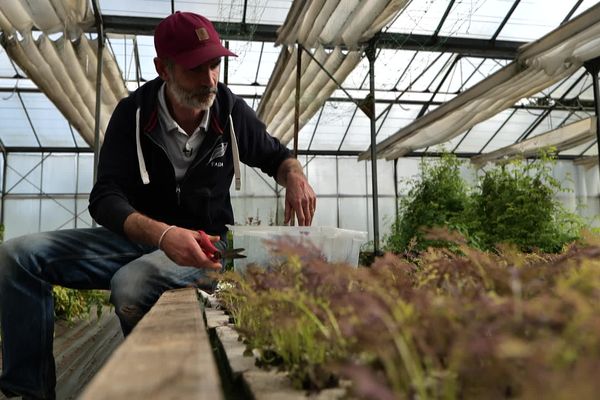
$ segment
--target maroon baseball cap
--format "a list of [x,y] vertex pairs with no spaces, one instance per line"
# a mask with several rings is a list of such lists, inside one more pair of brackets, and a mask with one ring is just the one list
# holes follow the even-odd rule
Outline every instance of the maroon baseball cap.
[[194,13],[177,11],[160,22],[155,29],[154,42],[157,56],[162,59],[170,59],[188,69],[192,69],[213,59],[225,56],[238,56],[222,45],[218,34],[213,25],[207,18]]

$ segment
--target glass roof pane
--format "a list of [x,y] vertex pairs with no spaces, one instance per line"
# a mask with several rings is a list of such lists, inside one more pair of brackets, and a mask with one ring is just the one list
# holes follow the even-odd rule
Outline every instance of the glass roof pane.
[[589,149],[582,154],[584,156],[594,156],[598,155],[598,146],[595,142]]
[[[414,51],[384,49],[379,54],[375,63],[375,81],[377,89],[390,90],[398,89],[398,81],[401,77],[403,80],[410,71],[405,69],[410,65],[413,68],[417,68],[417,64],[411,63],[415,55]],[[365,57],[355,71],[347,78],[346,83],[352,79],[353,85],[350,87],[358,88],[368,75],[369,71],[368,61]],[[367,77],[365,85],[367,89],[369,84]]]
[[467,138],[456,148],[455,152],[468,153],[479,153],[480,151],[490,139],[502,126],[513,113],[514,110],[510,109],[501,112],[489,119],[474,126],[468,134]]
[[438,0],[436,1],[412,1],[403,11],[400,15],[391,25],[389,29],[390,32],[397,32],[419,34],[430,34],[434,33],[451,0]]
[[[154,79],[157,75],[154,65],[154,61],[153,60],[156,54],[155,52],[154,45],[153,36],[144,36],[138,35],[136,38],[138,47],[140,67],[143,80],[150,80]],[[119,58],[120,66],[121,68],[121,63],[125,64],[123,63],[122,54]],[[135,70],[133,70],[132,77],[135,77]]]
[[[414,120],[421,110],[422,106],[420,105],[406,105],[394,104],[391,108],[389,113],[385,119],[382,117],[377,122],[377,142],[380,142],[399,131],[402,128],[406,126]],[[383,110],[384,105],[377,105],[376,110],[376,114],[379,116]],[[370,139],[368,143],[370,144]]]
[[30,126],[17,94],[3,93],[3,97],[0,98],[0,119],[2,122],[0,125],[0,139],[4,145],[9,147],[14,146],[38,146],[36,139]]
[[498,36],[497,40],[508,40],[531,41],[541,37],[558,27],[576,3],[576,0],[571,0],[553,1],[551,7],[546,0],[524,0],[519,3],[511,17]]
[[544,118],[540,124],[528,135],[528,138],[531,138],[541,134],[543,134],[563,126],[570,115],[569,111],[556,110],[552,110],[548,116]]
[[133,43],[133,36],[119,35],[111,35],[108,36],[108,44],[111,50],[114,55],[123,76],[126,81],[136,81],[136,70],[135,57]]
[[584,0],[580,6],[578,8],[574,14],[571,19],[574,18],[580,14],[584,12],[591,7],[597,4],[599,2],[596,0]]
[[15,69],[10,61],[10,60],[3,47],[0,47],[0,77],[14,77],[15,73]]
[[[239,56],[237,57],[229,57],[229,68],[228,72],[229,78],[229,84],[252,85],[259,84],[265,87],[268,82],[280,53],[281,47],[275,47],[273,43],[230,41],[230,49]],[[222,65],[220,73],[224,74],[224,69]]]
[[471,79],[486,60],[484,59],[465,58],[460,59],[455,66],[445,86],[447,92],[451,92],[456,93],[464,88],[466,81]]
[[[390,89],[390,84],[393,88],[393,85],[397,79],[400,72],[396,68],[395,63],[388,63],[387,67],[390,68],[389,72],[381,73],[382,69],[379,63],[386,62],[390,57],[394,57],[395,50],[381,50],[375,62],[375,69],[376,73],[375,82],[376,89]],[[369,89],[369,63],[367,58],[363,56],[361,60],[352,72],[347,77],[343,83],[343,87],[348,90],[353,89]],[[405,58],[396,58],[394,62],[399,63]],[[404,54],[409,53],[404,50]],[[388,81],[393,80],[391,84]]]
[[[267,1],[263,0],[248,0],[248,6],[246,18],[246,22],[253,23],[270,24],[281,25],[283,24],[290,8],[293,0],[271,0]],[[241,2],[233,2],[236,3],[243,3]]]
[[456,66],[459,61],[459,59],[456,54],[451,54],[444,62],[443,64],[440,64],[440,68],[434,79],[425,91],[435,93],[439,88],[444,91],[443,87],[448,87],[452,78],[453,74],[456,70]]
[[91,148],[91,146],[83,140],[83,139],[79,133],[72,128],[73,127],[69,125],[69,128],[73,135],[75,139],[76,146],[82,148]]
[[67,121],[50,100],[42,93],[22,93],[23,102],[26,107],[34,129],[42,146],[74,146],[73,139]]
[[175,6],[175,10],[195,12],[201,14],[214,21],[220,21],[239,22],[242,20],[243,12],[243,2],[232,0],[174,0]]
[[[546,96],[550,96],[555,99],[563,97],[569,90],[569,97],[573,96],[575,93],[579,93],[579,90],[575,89],[575,87],[583,87],[584,83],[588,78],[581,75],[589,75],[585,69],[586,68],[581,68],[570,76],[550,86],[542,91],[542,95]],[[571,88],[574,84],[575,86],[572,90]]]
[[486,152],[490,152],[495,150],[515,143],[525,132],[532,124],[541,113],[541,111],[523,110],[517,110],[514,114],[502,128],[498,135],[495,136],[483,151]]
[[501,0],[475,0],[477,1],[459,2],[455,3],[444,24],[440,31],[440,35],[451,36],[456,36],[487,39],[491,38],[512,6],[511,1]]
[[[356,107],[353,103],[347,102],[327,102],[319,123],[318,133],[314,138],[311,147],[314,150],[337,150],[339,146],[344,133],[352,117],[353,112]],[[305,128],[312,134],[312,130],[308,124]]]
[[356,112],[356,113],[340,149],[340,150],[353,151],[362,151],[367,150],[371,143],[370,119],[360,110]]
[[451,54],[443,54],[432,52],[419,52],[404,74],[401,78],[397,89],[401,90],[408,89],[419,91],[425,91],[430,87],[432,82],[440,72],[440,69],[444,67],[451,56]]
[[578,95],[581,100],[594,101],[594,95],[593,84],[590,82],[588,82],[587,88],[583,88],[585,89]]
[[462,142],[465,137],[466,134],[467,136],[470,132],[471,131],[467,131],[444,143],[442,143],[442,145],[446,152],[454,152],[457,146]]
[[171,13],[171,1],[167,0],[130,0],[126,1],[118,0],[99,0],[99,6],[100,10],[103,14],[110,15],[157,17],[162,17]]
[[477,62],[477,59],[465,58],[465,63],[470,64],[473,68],[477,68],[474,73],[469,76],[471,77],[466,77],[467,81],[466,81],[460,91],[465,91],[479,82],[485,78],[486,78],[502,68],[509,63],[507,60],[484,59],[483,63]]
[[593,116],[594,115],[594,111],[585,112],[581,111],[576,111],[571,117],[568,121],[568,123],[574,122],[579,120],[589,118]]
[[[325,109],[328,109],[328,102],[326,102],[324,106],[303,126],[299,133],[298,148],[304,150],[313,149],[311,143],[315,129],[315,128],[320,129],[320,121],[319,116],[323,113]],[[292,142],[287,146],[291,148],[290,145],[294,143]]]
[[[214,21],[241,22],[244,15],[244,2],[232,0],[174,0],[174,10],[179,11],[189,11],[199,13]],[[165,0],[130,0],[125,2],[121,0],[100,0],[100,8],[103,13],[108,15],[137,16],[161,18],[171,13],[171,1]],[[267,2],[263,0],[249,0],[247,4],[247,8],[245,17],[247,23],[255,23],[280,25],[284,22],[291,4],[293,0],[271,0]]]
[[595,140],[591,140],[588,142],[580,145],[560,152],[560,155],[565,156],[578,156],[580,155],[591,147],[596,147],[595,143],[597,142]]

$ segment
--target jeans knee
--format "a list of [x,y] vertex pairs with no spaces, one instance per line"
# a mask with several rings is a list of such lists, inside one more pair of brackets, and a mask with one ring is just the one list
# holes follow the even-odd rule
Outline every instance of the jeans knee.
[[0,245],[0,287],[2,287],[8,282],[14,282],[17,278],[19,273],[26,271],[35,274],[35,263],[31,261],[31,256],[34,251],[28,243],[20,237],[15,239],[12,239]]
[[148,311],[157,300],[160,294],[155,295],[155,291],[151,290],[147,281],[147,277],[140,271],[132,271],[127,268],[123,268],[116,272],[111,281],[111,290],[110,301],[115,308],[115,312],[120,320],[122,328],[124,334],[127,335],[131,330]]

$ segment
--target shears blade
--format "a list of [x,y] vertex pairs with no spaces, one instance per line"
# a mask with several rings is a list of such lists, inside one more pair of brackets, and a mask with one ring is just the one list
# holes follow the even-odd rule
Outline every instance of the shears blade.
[[248,257],[244,254],[239,254],[244,251],[246,250],[243,248],[238,248],[236,249],[229,249],[221,251],[216,252],[214,256],[218,259],[224,258],[222,259],[231,259],[244,258]]

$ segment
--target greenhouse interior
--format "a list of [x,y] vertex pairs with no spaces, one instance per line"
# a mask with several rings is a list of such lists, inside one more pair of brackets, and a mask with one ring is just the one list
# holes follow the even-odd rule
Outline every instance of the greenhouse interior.
[[[244,266],[245,280],[233,275],[221,294],[201,293],[210,340],[229,340],[237,328],[261,364],[277,366],[301,394],[331,391],[331,398],[404,399],[596,398],[600,385],[593,376],[600,365],[600,265],[595,260],[600,252],[600,152],[600,3],[590,0],[6,0],[0,2],[0,193],[0,242],[42,232],[98,227],[88,208],[105,132],[117,103],[157,76],[154,31],[161,20],[177,11],[201,14],[213,23],[223,46],[238,56],[223,57],[218,80],[246,102],[266,128],[298,161],[317,199],[311,226],[319,248],[338,234],[355,243],[352,251],[333,241],[333,252],[353,251],[352,268],[325,273],[318,265],[340,261],[327,255],[320,261],[298,242],[299,256],[287,262],[303,268],[277,277]],[[218,366],[208,374],[222,380],[216,389],[186,363],[177,371],[198,378],[198,386],[176,383],[177,392],[153,392],[133,377],[127,388],[108,388],[118,374],[99,367],[106,362],[178,362],[139,354],[120,335],[119,324],[104,293],[82,294],[57,286],[53,289],[57,319],[65,315],[70,324],[57,327],[54,344],[58,375],[57,398],[190,398],[206,390],[216,390],[214,398],[269,398],[297,398],[264,382],[232,362],[227,380]],[[286,232],[286,188],[257,168],[241,164],[239,189],[233,182],[229,191],[234,217],[232,235],[254,239],[243,243],[251,264],[266,232]],[[93,350],[72,350],[78,330],[98,339]],[[241,323],[226,334],[216,310],[221,308],[231,311],[229,319]],[[107,356],[71,364],[69,358],[84,352]],[[341,297],[367,310],[349,316]],[[267,282],[287,288],[278,297],[266,290]],[[183,299],[162,304],[165,321],[174,303],[183,308]],[[291,254],[284,241],[271,244],[279,254]],[[223,343],[217,359],[230,357]],[[277,313],[300,316],[294,323]],[[94,313],[78,326],[72,320]],[[358,298],[349,281],[362,288]],[[251,317],[251,309],[269,309]],[[157,376],[161,388],[171,384]],[[381,349],[370,335],[380,336]],[[163,324],[176,328],[179,320]]]

